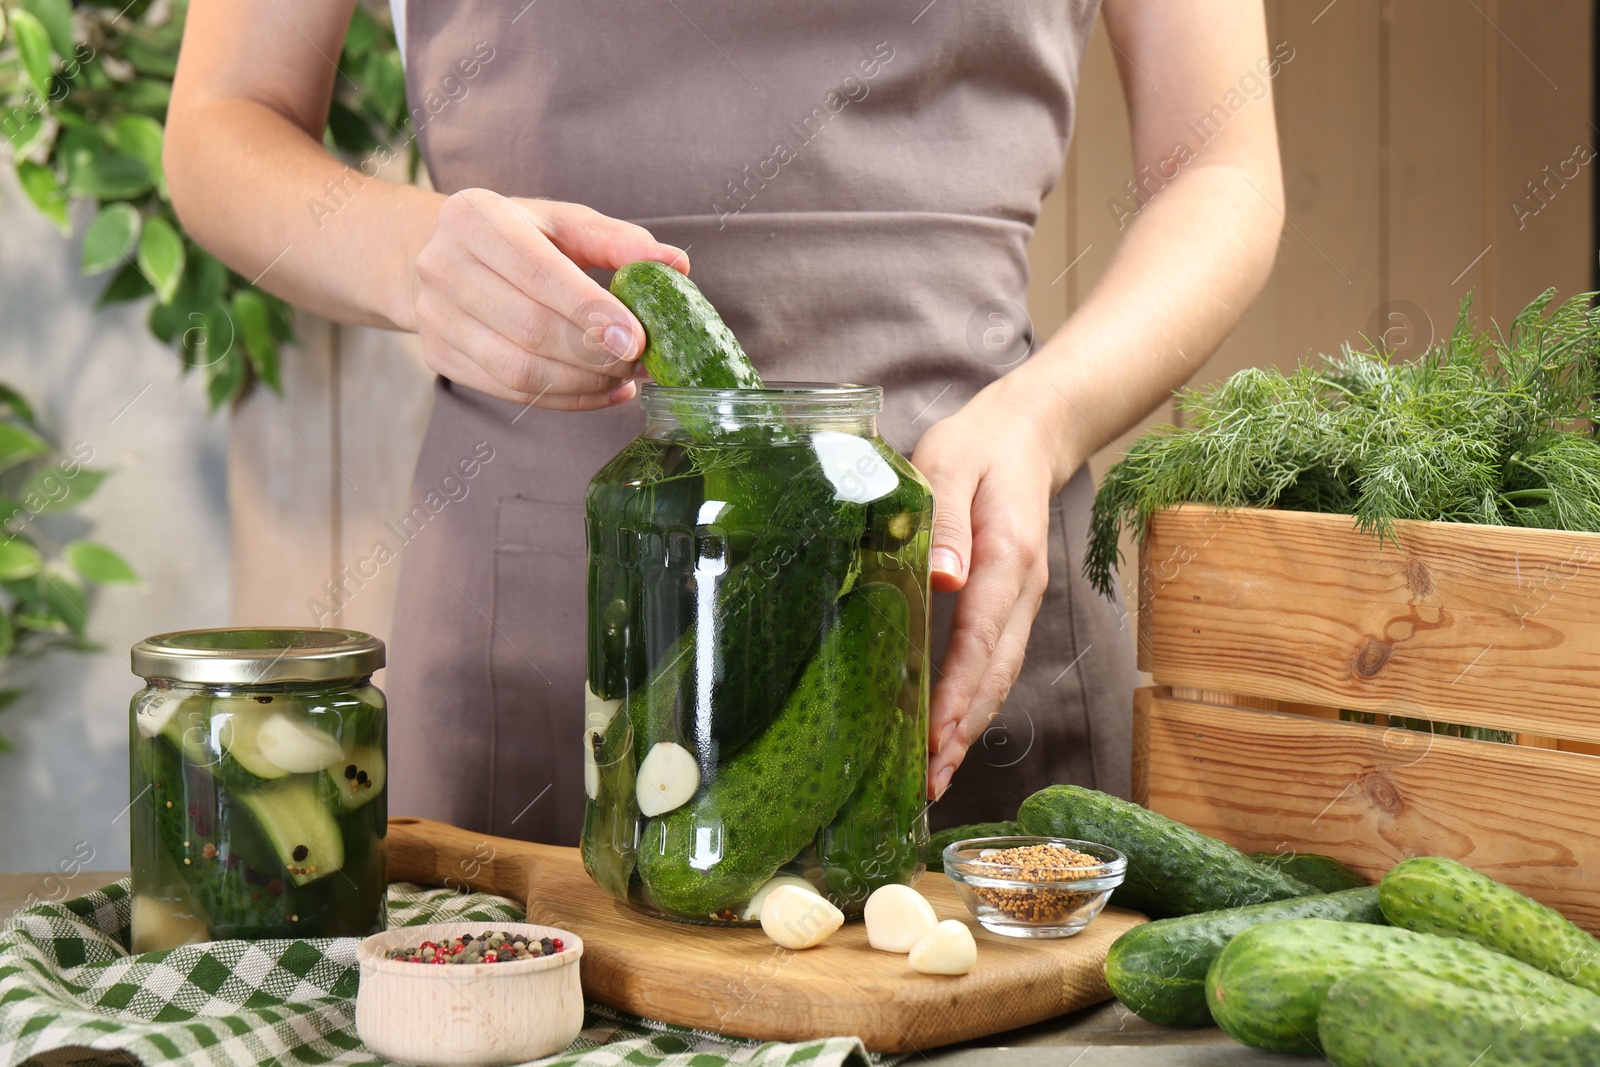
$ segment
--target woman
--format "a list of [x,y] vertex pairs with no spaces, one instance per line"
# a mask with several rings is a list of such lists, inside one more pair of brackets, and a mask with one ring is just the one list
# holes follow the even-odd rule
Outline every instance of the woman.
[[666,0],[626,4],[412,0],[398,11],[415,130],[435,192],[372,179],[329,157],[320,141],[352,0],[191,0],[164,150],[171,196],[188,230],[240,273],[299,305],[331,318],[417,332],[440,385],[416,477],[417,496],[473,463],[473,493],[441,512],[407,547],[390,663],[393,808],[489,832],[571,843],[578,833],[584,642],[582,491],[592,474],[636,433],[640,324],[602,287],[609,270],[639,258],[690,270],[769,380],[860,381],[885,387],[884,434],[929,477],[937,502],[933,563],[937,602],[929,781],[936,825],[1007,816],[1030,790],[1061,780],[1127,793],[1133,662],[1120,607],[1093,594],[1079,574],[1092,488],[1085,460],[1163,401],[1225,336],[1268,275],[1281,227],[1282,192],[1270,98],[1234,109],[1238,86],[1269,58],[1260,0],[1104,0],[1130,110],[1141,192],[1110,266],[1068,323],[1040,345],[1018,310],[1026,295],[1025,243],[1071,137],[1077,69],[1099,5],[1093,0],[915,0],[905,3]]

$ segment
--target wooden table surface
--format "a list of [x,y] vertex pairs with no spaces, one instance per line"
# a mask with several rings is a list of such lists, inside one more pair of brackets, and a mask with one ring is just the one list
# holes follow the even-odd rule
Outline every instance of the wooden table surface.
[[[1216,1029],[1169,1029],[1146,1024],[1116,1002],[1110,1003],[1028,1027],[914,1056],[915,1061],[932,1061],[943,1067],[1079,1067],[1219,1067],[1237,1064],[1246,1067],[1307,1067],[1307,1058],[1270,1055],[1243,1048]],[[7,918],[33,894],[45,896],[50,885],[45,874],[0,874],[0,919]],[[84,872],[69,885],[74,895],[126,876],[126,872]]]

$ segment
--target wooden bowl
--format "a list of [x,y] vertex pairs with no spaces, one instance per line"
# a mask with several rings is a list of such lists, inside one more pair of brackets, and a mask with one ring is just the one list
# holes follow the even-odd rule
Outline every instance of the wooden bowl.
[[[583,1028],[584,1006],[578,964],[584,948],[581,938],[565,929],[525,923],[474,921],[400,927],[367,937],[356,947],[361,979],[356,1004],[356,1028],[366,1047],[386,1058],[427,1067],[484,1067],[535,1060],[565,1049]],[[536,938],[561,938],[565,950],[548,956],[497,963],[426,965],[387,959],[390,950],[431,941],[443,943],[459,935],[494,930]]]

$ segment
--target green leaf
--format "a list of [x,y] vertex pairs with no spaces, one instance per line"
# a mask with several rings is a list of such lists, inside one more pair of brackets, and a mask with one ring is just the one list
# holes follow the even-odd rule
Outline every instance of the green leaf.
[[170,102],[171,86],[168,82],[143,79],[118,87],[119,102],[129,108],[143,113],[164,114]]
[[85,235],[82,256],[82,273],[86,275],[99,273],[125,262],[138,246],[142,218],[137,210],[125,202],[113,202],[104,207],[90,225]]
[[53,68],[49,32],[36,16],[25,10],[12,10],[10,30],[25,72],[35,91],[44,99],[49,99]]
[[103,290],[96,302],[97,308],[139,299],[154,292],[153,288],[140,272],[136,262],[130,261],[125,263]]
[[0,579],[15,580],[27,578],[39,573],[43,563],[41,555],[33,544],[21,537],[12,537],[0,542]]
[[114,551],[96,542],[85,540],[76,540],[63,547],[63,554],[69,566],[86,580],[98,584],[135,584],[139,579],[133,569]]
[[10,409],[10,414],[29,424],[36,424],[36,418],[31,405],[21,394],[8,386],[0,383],[0,404]]
[[41,114],[20,107],[8,109],[3,120],[0,120],[0,129],[11,146],[14,157],[21,159],[29,153],[38,139],[47,132]]
[[56,224],[64,235],[71,235],[71,226],[68,214],[69,207],[67,199],[57,182],[55,175],[49,168],[24,160],[17,163],[16,171],[19,182],[29,199],[39,211]]
[[163,218],[155,215],[146,222],[139,242],[137,260],[139,268],[154,289],[160,302],[169,303],[177,291],[184,269],[185,253],[182,239],[172,225]]
[[366,11],[356,5],[345,38],[343,52],[347,59],[358,59],[369,52],[379,40],[383,33],[382,27]]
[[378,143],[365,119],[342,102],[335,100],[331,103],[328,118],[327,132],[339,152],[352,156],[363,155],[376,150]]
[[130,199],[146,192],[151,188],[153,180],[150,170],[142,160],[135,156],[115,151],[105,150],[87,155],[81,153],[68,157],[65,191],[70,196],[81,196],[104,200]]
[[82,637],[87,623],[87,603],[85,590],[80,579],[64,566],[58,563],[49,563],[41,576],[45,605],[63,621],[73,634]]
[[32,473],[22,486],[21,497],[24,506],[37,513],[61,512],[81,505],[95,493],[110,471],[81,467],[70,476],[56,466],[50,466]]
[[[15,637],[9,616],[0,611],[0,662],[10,656],[15,647]],[[15,700],[16,690],[0,690],[0,711]]]
[[215,411],[237,399],[248,382],[246,357],[239,352],[235,351],[210,366],[207,393],[211,410]]
[[171,81],[176,71],[177,49],[155,41],[143,41],[130,37],[124,43],[121,51],[123,57],[141,74]]
[[68,0],[23,0],[23,8],[38,20],[48,34],[49,40],[57,55],[65,59],[73,55],[75,48],[71,5]]
[[233,321],[250,362],[250,366],[258,377],[276,392],[282,392],[279,370],[278,343],[272,332],[271,312],[263,295],[254,289],[242,289],[233,294],[231,305]]
[[47,452],[49,447],[46,441],[28,429],[9,423],[0,423],[0,470],[4,470],[24,461]]
[[395,126],[404,110],[405,102],[404,70],[397,51],[377,51],[367,57],[362,78],[362,97],[375,122],[387,129]]
[[162,198],[166,199],[166,192],[162,159],[163,127],[153,119],[143,115],[125,114],[118,118],[111,132],[111,140],[115,147],[122,152],[140,159],[153,177]]

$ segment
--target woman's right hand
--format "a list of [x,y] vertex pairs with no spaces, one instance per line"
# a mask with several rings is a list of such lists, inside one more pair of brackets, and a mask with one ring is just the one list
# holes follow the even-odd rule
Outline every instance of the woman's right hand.
[[414,260],[414,314],[425,361],[433,371],[458,384],[523,404],[561,410],[593,410],[623,402],[634,396],[637,360],[644,345],[644,329],[624,305],[583,272],[592,268],[614,270],[633,260],[652,259],[688,272],[685,252],[656,241],[647,230],[574,203],[508,198],[480,188],[453,193],[441,203],[436,228]]

